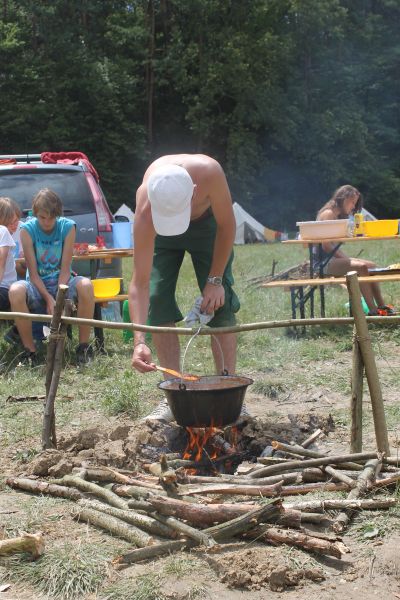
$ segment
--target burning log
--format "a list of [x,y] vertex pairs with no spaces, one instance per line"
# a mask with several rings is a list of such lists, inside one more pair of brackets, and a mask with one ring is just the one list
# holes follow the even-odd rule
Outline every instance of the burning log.
[[[367,491],[368,483],[372,481],[382,466],[382,462],[380,458],[376,458],[367,462],[364,469],[359,476],[356,482],[356,487],[349,492],[347,499],[351,500],[363,495]],[[331,529],[338,533],[344,531],[348,524],[351,518],[351,512],[348,510],[340,513],[336,518]]]
[[280,464],[260,468],[250,473],[248,477],[253,478],[266,477],[264,476],[279,474],[284,471],[288,471],[298,469],[302,469],[308,467],[317,467],[325,465],[337,465],[353,461],[355,462],[377,458],[377,452],[366,452],[364,453],[359,453],[344,455],[332,456],[317,458],[301,461],[300,460],[294,461],[290,461]]
[[98,527],[116,536],[126,540],[138,547],[143,547],[153,545],[156,541],[150,536],[136,527],[126,525],[120,519],[89,508],[83,508],[75,507],[71,513],[74,519],[78,521],[83,521]]
[[65,487],[61,485],[53,484],[43,481],[33,480],[26,478],[7,477],[6,484],[11,488],[25,491],[36,494],[44,494],[76,501],[85,497],[82,493],[76,489],[71,488],[71,489]]
[[34,534],[25,533],[19,537],[1,540],[0,541],[0,556],[7,556],[11,554],[23,552],[31,554],[32,558],[36,559],[42,555],[45,547],[42,534],[39,532]]
[[176,539],[177,535],[174,529],[145,514],[140,514],[133,510],[124,510],[116,508],[110,506],[93,500],[84,499],[77,501],[79,505],[85,508],[89,508],[105,513],[122,520],[132,525],[149,533],[172,539]]

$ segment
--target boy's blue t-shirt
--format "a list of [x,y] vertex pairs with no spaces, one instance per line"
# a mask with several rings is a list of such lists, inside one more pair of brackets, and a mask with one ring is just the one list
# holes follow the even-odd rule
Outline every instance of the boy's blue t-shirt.
[[[75,222],[64,217],[58,217],[55,222],[55,225],[51,233],[47,234],[40,228],[38,220],[35,216],[28,221],[21,224],[21,228],[27,231],[32,239],[37,263],[38,273],[41,279],[55,279],[59,277],[64,241],[72,227],[76,226]],[[29,280],[29,273],[27,273],[27,280]]]

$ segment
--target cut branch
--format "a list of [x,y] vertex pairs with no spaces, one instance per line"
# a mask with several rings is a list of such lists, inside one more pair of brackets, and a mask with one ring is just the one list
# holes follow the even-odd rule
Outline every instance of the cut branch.
[[151,545],[155,543],[153,538],[144,532],[135,527],[126,525],[118,518],[108,515],[102,513],[97,510],[93,510],[89,508],[83,508],[75,507],[71,513],[74,519],[79,521],[83,521],[103,529],[112,534],[118,537],[126,540],[138,547],[143,547]]
[[41,533],[30,534],[25,532],[22,536],[9,539],[0,540],[0,556],[7,556],[11,554],[23,552],[31,554],[33,559],[35,559],[42,555],[44,551],[44,541]]

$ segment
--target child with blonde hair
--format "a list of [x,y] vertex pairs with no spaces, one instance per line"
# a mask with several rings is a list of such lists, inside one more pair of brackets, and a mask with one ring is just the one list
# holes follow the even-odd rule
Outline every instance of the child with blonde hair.
[[14,255],[15,242],[12,237],[17,228],[21,214],[19,207],[15,201],[10,198],[4,197],[0,197],[0,311],[7,311],[10,309],[9,294],[9,288],[17,279]]
[[[25,312],[53,314],[58,286],[64,284],[69,286],[67,296],[78,304],[78,317],[89,319],[93,318],[94,306],[94,292],[90,279],[72,274],[71,267],[76,228],[75,222],[62,216],[63,208],[61,200],[55,192],[49,189],[41,189],[34,198],[32,205],[33,218],[21,224],[21,238],[27,269],[27,281],[18,281],[11,286],[9,294],[11,307],[14,312]],[[32,323],[28,320],[16,318],[15,322],[24,347],[26,361],[32,364],[36,362],[36,348],[32,333]],[[76,357],[78,365],[84,364],[92,358],[94,349],[89,345],[90,327],[81,325],[79,329],[79,344],[76,349]]]

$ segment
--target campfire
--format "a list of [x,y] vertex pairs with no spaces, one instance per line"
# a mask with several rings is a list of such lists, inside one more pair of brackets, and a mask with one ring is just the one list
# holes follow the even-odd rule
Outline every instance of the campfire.
[[[75,503],[72,513],[75,519],[106,530],[130,542],[134,548],[113,560],[114,567],[119,570],[132,563],[186,549],[201,548],[214,556],[223,551],[225,544],[233,540],[245,543],[256,539],[258,544],[287,544],[307,551],[339,559],[349,551],[341,538],[356,511],[389,508],[396,503],[396,498],[376,493],[395,485],[400,479],[400,470],[396,460],[374,452],[329,454],[316,445],[330,430],[325,421],[325,434],[321,428],[306,432],[295,420],[281,429],[277,440],[278,424],[266,424],[255,419],[238,427],[183,428],[173,424],[147,427],[147,431],[131,428],[137,436],[135,461],[136,469],[96,464],[96,454],[82,448],[83,436],[64,443],[70,453],[79,450],[66,473],[50,467],[47,474],[59,474],[54,478],[8,477],[7,484],[12,488],[67,498]],[[295,500],[316,491],[330,492],[321,500]],[[125,430],[125,447],[126,452],[130,445],[129,431]],[[337,497],[337,492],[347,491],[347,498]],[[86,459],[78,458],[84,451]],[[114,431],[108,438],[117,437]],[[321,571],[315,577],[321,579]]]

